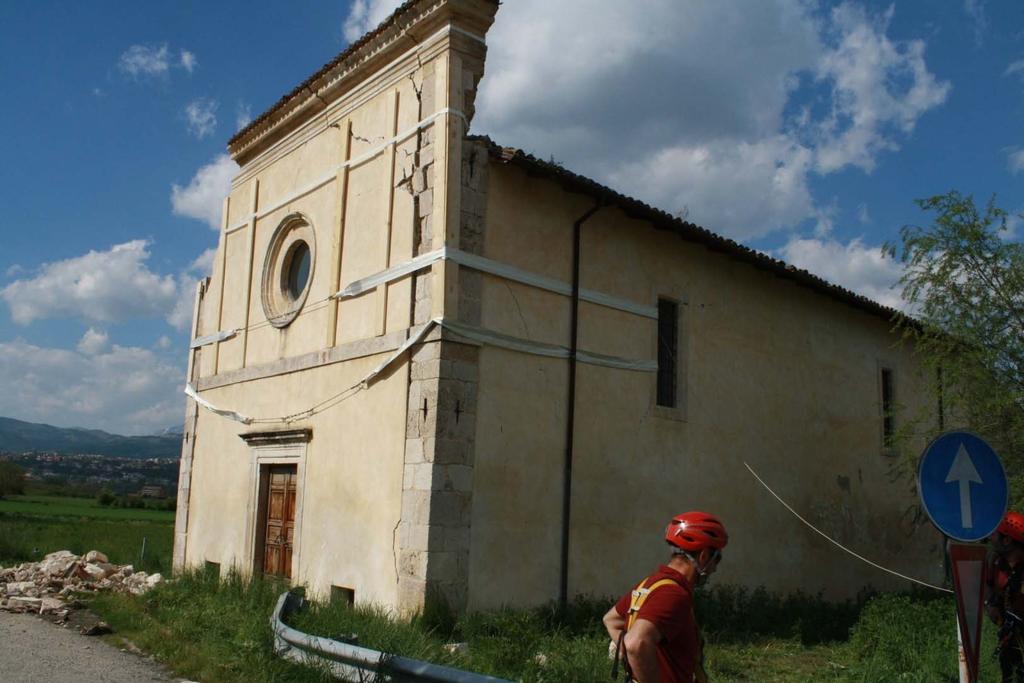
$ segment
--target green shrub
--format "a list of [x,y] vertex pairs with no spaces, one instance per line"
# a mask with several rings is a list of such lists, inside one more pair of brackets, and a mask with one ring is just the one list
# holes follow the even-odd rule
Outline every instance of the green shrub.
[[[860,619],[852,631],[849,647],[856,663],[855,670],[862,680],[941,681],[958,680],[958,667],[956,649],[956,610],[953,597],[930,594],[891,595],[876,596],[865,606]],[[980,658],[982,670],[981,680],[998,680],[997,667],[991,657],[994,645],[993,628],[986,618]]]
[[865,594],[854,600],[835,602],[826,601],[821,595],[811,595],[800,592],[784,595],[770,592],[762,587],[752,590],[743,587],[721,585],[696,592],[695,608],[697,618],[707,636],[719,642],[747,641],[757,637],[788,639],[795,638],[806,645],[846,640],[867,598]]

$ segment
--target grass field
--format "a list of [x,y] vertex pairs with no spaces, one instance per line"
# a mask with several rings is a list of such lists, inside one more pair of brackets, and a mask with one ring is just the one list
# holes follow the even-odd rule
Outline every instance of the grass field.
[[126,520],[143,520],[173,524],[175,512],[170,511],[107,507],[101,506],[92,498],[76,498],[56,496],[28,495],[19,495],[0,499],[0,513],[10,513],[54,517],[69,517]]
[[[0,501],[0,567],[20,562],[40,560],[44,555],[57,550],[68,550],[78,555],[94,549],[104,552],[113,563],[132,564],[137,568],[148,572],[169,572],[171,568],[174,512],[101,507],[92,499],[45,496],[12,496]],[[144,538],[146,547],[145,556],[141,555]]]
[[[706,662],[713,681],[956,681],[954,606],[951,597],[932,594],[886,595],[835,605],[807,595],[780,596],[719,585],[698,595],[697,612],[707,640]],[[411,621],[394,621],[381,609],[315,604],[292,623],[302,631],[330,637],[357,632],[361,645],[525,682],[589,682],[607,679],[610,665],[606,655],[607,640],[600,622],[609,600],[579,600],[568,609],[501,610],[458,617],[437,606]],[[114,644],[127,640],[160,658],[180,675],[210,683],[234,681],[328,681],[322,673],[284,662],[274,656],[268,619],[282,584],[229,576],[223,582],[201,571],[160,586],[144,596],[98,594],[88,598],[94,610],[115,627]],[[80,554],[95,548],[104,551],[112,561],[150,571],[170,571],[174,513],[101,507],[91,500],[28,495],[0,502],[0,567],[40,557],[61,548]],[[982,650],[982,682],[1000,679],[990,655],[994,646],[993,628],[987,623]],[[452,654],[443,645],[457,640],[470,643],[468,654]],[[144,561],[138,559],[144,537],[148,548]]]
[[[873,683],[880,681],[945,682],[957,680],[953,602],[950,597],[883,595],[855,604],[836,606],[806,597],[792,600],[755,592],[737,601],[737,591],[724,587],[701,595],[708,671],[713,681],[769,681],[792,682],[834,681]],[[441,608],[411,621],[395,621],[379,608],[316,604],[290,622],[301,631],[331,637],[355,633],[363,646],[528,683],[588,683],[609,679],[608,640],[599,621],[608,600],[579,600],[564,612],[549,606],[532,610],[503,610],[455,617]],[[128,640],[169,664],[180,675],[210,683],[236,681],[328,681],[320,672],[296,667],[273,657],[268,617],[283,586],[259,580],[246,582],[233,575],[222,581],[201,572],[182,577],[141,597],[109,594],[91,597],[91,606],[118,631],[109,638],[118,646]],[[982,681],[1000,680],[991,655],[994,643],[988,626],[982,648]],[[467,653],[449,653],[444,644],[459,641],[469,642]],[[833,622],[828,629],[807,629],[802,624],[817,624],[824,618]],[[734,618],[749,608],[751,619],[743,624]]]

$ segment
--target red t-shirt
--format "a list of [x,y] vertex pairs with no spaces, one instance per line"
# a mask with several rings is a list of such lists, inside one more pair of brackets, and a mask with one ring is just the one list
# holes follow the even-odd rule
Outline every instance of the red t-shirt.
[[1023,616],[1024,608],[1024,591],[1018,591],[1012,595],[1007,595],[1009,581],[1014,570],[1009,565],[1004,558],[997,556],[990,560],[988,571],[987,582],[989,586],[990,598],[1001,609],[1011,609],[1016,613]]
[[[693,589],[691,583],[681,574],[668,566],[662,565],[644,581],[644,586],[648,587],[663,579],[671,579],[677,583],[662,586],[650,593],[637,614],[637,619],[645,619],[654,624],[663,638],[657,647],[661,683],[692,683],[695,670],[701,655],[700,638],[693,610]],[[619,615],[627,619],[632,599],[632,590],[617,602],[615,608]]]

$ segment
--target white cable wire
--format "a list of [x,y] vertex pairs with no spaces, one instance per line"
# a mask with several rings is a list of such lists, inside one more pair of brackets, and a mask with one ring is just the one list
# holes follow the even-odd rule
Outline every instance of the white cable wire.
[[949,589],[934,585],[926,582],[900,573],[882,566],[847,548],[820,530],[798,513],[767,485],[748,463],[744,462],[745,466],[761,485],[791,513],[812,530],[845,552],[876,568],[901,578],[923,586],[947,593],[954,593]]

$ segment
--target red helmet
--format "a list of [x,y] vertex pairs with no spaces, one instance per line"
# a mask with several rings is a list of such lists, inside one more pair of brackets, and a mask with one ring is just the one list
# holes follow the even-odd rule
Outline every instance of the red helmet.
[[728,542],[728,535],[721,521],[715,516],[707,513],[696,511],[691,511],[675,516],[666,527],[665,539],[669,544],[686,551],[697,552],[707,548],[722,550]]
[[1009,511],[1005,514],[996,531],[1020,543],[1024,543],[1024,514],[1013,511]]

